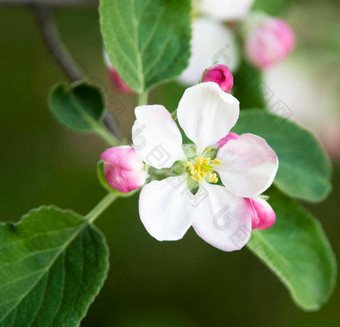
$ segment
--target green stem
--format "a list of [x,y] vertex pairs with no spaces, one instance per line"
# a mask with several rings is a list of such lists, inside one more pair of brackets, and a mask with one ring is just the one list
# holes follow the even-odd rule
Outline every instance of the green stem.
[[119,194],[117,193],[110,193],[100,201],[88,214],[85,218],[90,223],[94,223],[92,222],[105,211],[119,196]]
[[172,115],[172,119],[175,121],[177,121],[177,110],[175,111],[170,115]]
[[114,136],[114,135],[109,132],[103,125],[99,124],[98,123],[96,130],[96,134],[102,138],[104,142],[108,144],[110,146],[116,146],[120,144],[120,143]]
[[138,103],[139,106],[146,105],[148,104],[148,91],[144,91],[146,92],[143,92],[139,94]]

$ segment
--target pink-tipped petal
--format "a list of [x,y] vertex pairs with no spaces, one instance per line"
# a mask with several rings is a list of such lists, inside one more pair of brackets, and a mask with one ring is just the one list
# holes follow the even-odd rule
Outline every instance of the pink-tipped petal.
[[216,166],[216,170],[219,174],[224,186],[230,191],[237,196],[247,198],[253,198],[263,193],[272,183],[278,169],[278,159],[276,154],[263,138],[252,134],[242,134],[235,140],[230,140],[218,150],[217,159],[221,161],[221,166]]
[[218,149],[219,148],[220,148],[227,143],[227,142],[231,140],[235,140],[238,139],[239,135],[233,132],[229,132],[231,133],[227,133],[229,134],[217,142]]
[[268,203],[268,202],[260,197],[258,197],[251,199],[249,198],[245,199],[246,202],[249,208],[252,213],[252,229],[259,229],[263,230],[272,227],[275,222],[276,218],[276,215],[273,209]]
[[202,82],[213,82],[217,84],[218,84],[222,91],[228,93],[232,87],[233,85],[233,76],[231,72],[227,66],[220,64],[207,69],[202,78]]
[[110,186],[117,190],[121,192],[126,193],[139,188],[144,185],[147,177],[147,174],[144,169],[144,164],[138,156],[133,148],[128,146],[120,146],[111,148],[102,153],[101,158],[104,163],[104,171],[105,177]]

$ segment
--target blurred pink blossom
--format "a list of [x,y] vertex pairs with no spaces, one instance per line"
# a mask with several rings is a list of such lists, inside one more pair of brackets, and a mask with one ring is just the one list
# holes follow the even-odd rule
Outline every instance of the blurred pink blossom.
[[253,23],[246,34],[245,41],[245,53],[249,61],[257,67],[261,69],[265,69],[281,61],[289,55],[295,46],[295,37],[294,33],[289,25],[281,19],[269,17],[264,17],[254,24]]
[[106,51],[104,49],[104,60],[107,70],[110,81],[114,88],[123,93],[133,93],[133,91],[128,84],[125,83],[116,70],[112,64],[110,60]]

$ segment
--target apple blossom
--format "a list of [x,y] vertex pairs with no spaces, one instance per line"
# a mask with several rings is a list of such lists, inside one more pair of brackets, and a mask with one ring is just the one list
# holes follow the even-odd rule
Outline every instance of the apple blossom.
[[216,83],[220,86],[221,90],[225,92],[229,92],[233,85],[233,76],[228,67],[220,64],[207,69],[202,78],[202,82],[212,82]]
[[[258,196],[254,198],[245,198],[246,202],[252,213],[252,229],[265,229],[270,228],[274,224],[276,219],[276,215],[274,211],[270,205],[266,201],[267,196]],[[230,132],[223,138],[216,143],[219,149],[228,142],[232,140],[236,140],[240,137],[237,133]]]
[[182,145],[182,137],[179,129],[168,111],[162,105],[152,105],[140,106],[135,109],[136,119],[132,129],[133,146],[141,159],[148,165],[157,169],[170,169],[177,172],[176,176],[167,177],[161,180],[155,180],[144,186],[141,192],[139,202],[139,211],[141,220],[148,232],[158,240],[180,240],[191,226],[201,238],[215,247],[225,251],[240,250],[247,242],[251,234],[253,214],[252,209],[244,198],[255,199],[272,184],[278,168],[278,158],[264,139],[252,134],[243,134],[220,147],[216,143],[225,136],[235,124],[239,115],[239,102],[233,96],[222,91],[216,83],[206,82],[187,89],[179,103],[177,111],[178,121],[186,135],[194,144]]
[[231,21],[243,19],[245,18],[255,0],[199,0],[197,4],[197,10],[202,13],[215,18],[225,21]]
[[261,15],[261,16],[254,24],[250,23],[251,28],[249,28],[245,39],[245,52],[249,61],[257,67],[261,69],[265,69],[281,61],[290,54],[294,47],[295,43],[295,38],[294,33],[291,28],[287,23],[280,19]]
[[194,19],[192,26],[191,50],[192,54],[187,68],[179,78],[180,82],[186,85],[196,84],[200,80],[202,71],[208,67],[217,64],[227,65],[232,72],[236,71],[240,62],[240,58],[239,51],[234,32],[221,21],[234,21],[244,19],[248,13],[254,1],[254,0],[194,0],[194,11],[198,16],[203,14],[204,16]]
[[103,152],[100,157],[104,163],[104,171],[105,177],[110,186],[117,190],[121,192],[126,193],[139,188],[145,183],[147,177],[147,173],[144,169],[144,163],[138,156],[133,148],[129,146],[120,146],[116,147],[110,148]]
[[[264,77],[264,81],[270,88],[276,96],[275,102],[278,99],[283,99],[281,107],[277,109],[273,106],[273,99],[267,99],[272,108],[270,110],[286,118],[288,117],[300,125],[312,131],[317,135],[331,157],[333,161],[340,162],[340,112],[338,109],[340,102],[339,92],[335,92],[339,84],[334,82],[334,78],[330,77],[327,63],[322,63],[315,65],[314,61],[302,56],[298,53],[282,63],[265,71]],[[301,94],[308,94],[308,97],[304,97],[304,101],[301,101]],[[320,96],[320,94],[327,94],[327,96]],[[335,70],[333,76],[338,74]],[[324,82],[320,83],[321,79]]]
[[231,29],[226,26],[222,23],[207,17],[201,17],[194,20],[192,24],[191,55],[188,66],[180,76],[178,80],[183,84],[188,85],[193,85],[200,81],[204,70],[209,67],[216,64],[221,64],[229,67],[230,71],[235,71],[239,64],[239,55],[235,37]]

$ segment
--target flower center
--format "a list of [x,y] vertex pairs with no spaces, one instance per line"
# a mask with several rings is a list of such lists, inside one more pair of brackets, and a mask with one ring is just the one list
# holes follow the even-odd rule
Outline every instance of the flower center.
[[188,161],[183,165],[188,168],[189,172],[191,175],[191,177],[197,181],[202,182],[206,179],[210,182],[213,183],[217,183],[218,179],[216,173],[214,173],[214,166],[218,166],[221,165],[221,161],[217,159],[213,159],[213,160],[209,157],[198,156],[193,159],[193,161]]

